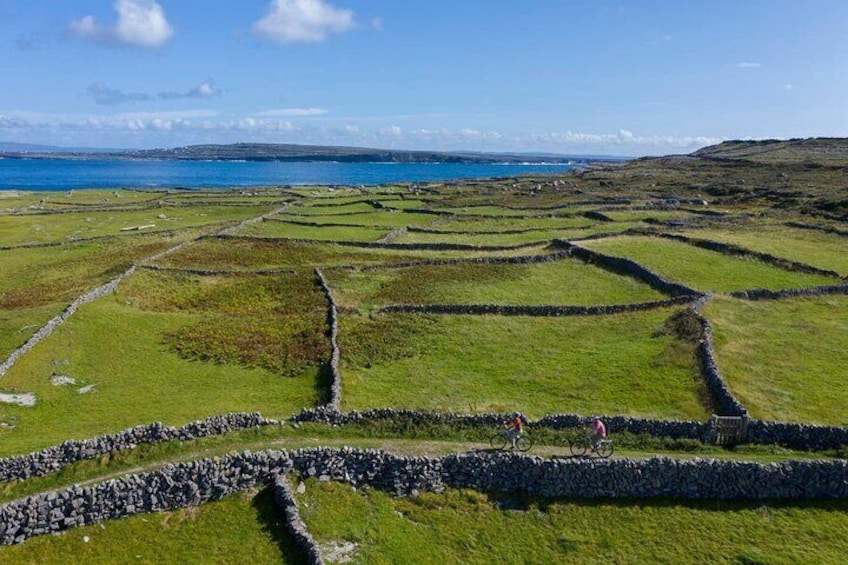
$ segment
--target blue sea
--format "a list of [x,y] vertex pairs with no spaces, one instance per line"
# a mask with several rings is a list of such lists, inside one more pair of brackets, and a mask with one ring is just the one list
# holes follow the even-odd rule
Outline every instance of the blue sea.
[[406,181],[439,181],[472,178],[486,178],[548,173],[562,173],[575,166],[564,164],[533,164],[385,163],[281,162],[182,161],[160,160],[124,160],[0,159],[0,189],[31,190],[60,190],[94,188],[217,188],[250,186],[326,184],[341,185],[375,185]]

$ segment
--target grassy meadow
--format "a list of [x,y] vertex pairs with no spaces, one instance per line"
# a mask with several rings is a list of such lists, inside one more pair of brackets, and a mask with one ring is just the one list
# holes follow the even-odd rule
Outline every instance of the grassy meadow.
[[640,501],[518,500],[464,490],[449,490],[441,494],[425,493],[416,497],[394,498],[375,490],[354,493],[349,486],[308,480],[305,492],[298,497],[301,515],[322,549],[341,551],[358,564],[408,563],[413,564],[471,563],[487,564],[495,562],[600,564],[605,563],[725,564],[762,563],[791,565],[797,563],[840,563],[848,547],[848,506],[844,502],[816,503],[799,506],[789,504],[648,500]]
[[845,410],[848,394],[845,384],[846,346],[848,342],[848,297],[835,295],[813,298],[798,298],[776,301],[747,302],[725,298],[716,298],[705,307],[704,313],[713,325],[717,358],[723,374],[731,390],[756,419],[848,426],[848,414]]
[[681,283],[701,291],[729,292],[757,288],[776,290],[787,288],[801,288],[840,283],[838,278],[789,271],[757,260],[722,254],[675,241],[650,237],[638,236],[634,237],[617,237],[581,242],[582,246],[606,254],[630,259],[675,282]]
[[509,305],[582,305],[644,302],[664,299],[663,295],[634,279],[614,274],[573,259],[563,259],[544,263],[524,264],[460,264],[363,271],[340,270],[327,273],[335,299],[341,307],[364,308],[399,303],[504,304]]
[[693,343],[677,338],[667,322],[674,311],[657,310],[645,313],[595,317],[537,318],[517,316],[432,316],[401,314],[364,315],[342,314],[340,324],[341,371],[344,409],[362,409],[390,406],[445,411],[477,412],[521,410],[533,418],[552,413],[602,413],[661,418],[706,419],[703,384],[698,373]]
[[239,230],[238,234],[244,236],[269,238],[338,241],[373,242],[379,240],[390,232],[391,228],[384,227],[330,226],[317,226],[268,221],[265,221],[243,227]]
[[[118,293],[80,308],[72,318],[15,365],[0,382],[0,391],[8,393],[24,391],[36,394],[37,406],[30,408],[0,404],[0,421],[15,421],[15,428],[0,428],[0,455],[23,453],[71,439],[82,439],[157,420],[174,425],[230,411],[259,411],[270,417],[286,417],[302,408],[323,402],[326,392],[320,372],[330,352],[324,330],[326,307],[319,290],[309,276],[285,280],[278,277],[210,278],[143,272],[119,287]],[[51,381],[58,375],[74,379],[74,385],[56,385]],[[86,394],[79,390],[92,387]]]

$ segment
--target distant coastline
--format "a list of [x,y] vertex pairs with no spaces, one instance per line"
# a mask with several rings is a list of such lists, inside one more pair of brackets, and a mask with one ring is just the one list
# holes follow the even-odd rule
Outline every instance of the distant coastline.
[[592,161],[619,161],[625,159],[611,156],[569,155],[518,153],[449,152],[398,150],[351,147],[280,144],[237,143],[222,145],[197,145],[162,149],[102,151],[96,150],[64,150],[60,148],[29,146],[16,150],[13,144],[0,144],[0,157],[10,159],[119,160],[226,161],[269,162],[324,162],[347,163],[440,163],[473,164],[582,164]]

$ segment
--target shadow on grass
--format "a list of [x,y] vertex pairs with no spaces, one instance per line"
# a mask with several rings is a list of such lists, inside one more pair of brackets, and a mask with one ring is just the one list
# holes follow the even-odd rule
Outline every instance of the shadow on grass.
[[281,563],[288,565],[302,565],[307,563],[307,556],[295,543],[294,539],[285,526],[286,518],[282,511],[275,503],[272,488],[265,488],[255,496],[251,504],[257,515],[257,520],[260,524],[263,531],[268,533],[277,545],[281,555]]

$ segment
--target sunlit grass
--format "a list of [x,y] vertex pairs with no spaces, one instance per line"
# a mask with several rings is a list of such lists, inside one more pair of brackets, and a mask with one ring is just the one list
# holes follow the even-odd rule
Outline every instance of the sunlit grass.
[[757,260],[726,255],[670,240],[640,236],[636,237],[620,237],[582,242],[582,246],[607,254],[631,259],[676,282],[680,282],[698,290],[726,292],[757,288],[775,289],[807,287],[839,283],[838,278],[795,272],[782,269]]
[[719,365],[732,391],[754,417],[770,420],[802,422],[848,426],[848,414],[845,410],[848,394],[845,383],[846,347],[848,343],[848,296],[827,296],[818,298],[802,298],[774,301],[748,302],[729,299],[715,299],[706,306],[704,313],[711,320],[716,339],[716,348]]
[[629,303],[662,300],[664,296],[634,279],[614,274],[573,259],[563,259],[550,262],[530,264],[467,264],[415,267],[377,271],[331,271],[327,273],[335,298],[340,305],[351,307],[366,307],[397,303],[444,303],[534,305],[583,305]]
[[449,490],[441,494],[425,493],[415,497],[395,498],[376,490],[353,492],[349,486],[308,480],[304,494],[298,496],[302,516],[319,545],[329,548],[348,541],[354,544],[353,562],[362,564],[381,563],[437,564],[450,563],[666,563],[670,564],[733,563],[840,563],[848,548],[848,506],[842,501],[803,505],[735,502],[637,501],[571,501],[525,500],[494,496],[463,490]]
[[391,231],[388,227],[379,228],[336,226],[317,226],[294,224],[270,221],[265,221],[247,226],[239,231],[240,235],[274,238],[304,239],[334,241],[357,241],[361,242],[376,241]]
[[703,387],[695,359],[694,344],[681,341],[663,330],[672,311],[662,310],[645,313],[595,317],[542,318],[501,316],[456,316],[380,315],[373,318],[350,314],[342,314],[339,335],[342,358],[343,407],[347,409],[365,409],[385,406],[478,412],[520,409],[534,418],[549,413],[601,413],[666,418],[705,419],[708,413],[702,403]]

